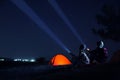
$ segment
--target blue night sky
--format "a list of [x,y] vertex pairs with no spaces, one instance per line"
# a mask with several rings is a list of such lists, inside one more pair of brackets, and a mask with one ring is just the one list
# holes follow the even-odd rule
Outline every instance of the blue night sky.
[[[22,11],[14,4],[9,0],[1,0],[0,3],[0,56],[4,57],[19,58],[26,58],[43,57],[50,58],[57,53],[62,53],[65,55],[69,56],[69,54],[54,41],[46,32],[39,28],[37,24],[27,15]],[[91,30],[94,27],[99,28],[99,26],[96,21],[95,16],[98,12],[99,13],[101,8],[104,3],[108,3],[118,5],[120,1],[114,0],[56,0],[60,7],[64,13],[76,30],[81,37],[82,39],[90,49],[94,49],[96,46],[96,41],[101,40],[101,38],[93,34]],[[51,31],[55,33],[60,40],[64,44],[75,54],[78,54],[78,50],[79,46],[81,43],[74,35],[68,27],[68,25],[61,18],[50,4],[51,3],[47,2],[51,0],[24,0],[39,17],[42,21],[44,21],[47,26],[51,29]],[[120,43],[116,43],[110,40],[104,40],[105,44],[105,47],[107,47],[110,54],[120,48]]]

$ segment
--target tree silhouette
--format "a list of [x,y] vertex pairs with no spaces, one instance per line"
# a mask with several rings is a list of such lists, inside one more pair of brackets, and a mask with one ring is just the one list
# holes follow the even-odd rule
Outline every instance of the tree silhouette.
[[36,61],[41,64],[47,64],[47,61],[45,57],[39,57],[35,59],[37,60]]
[[101,27],[102,28],[98,29],[93,28],[92,31],[93,33],[99,35],[101,38],[106,39],[110,39],[117,42],[120,42],[120,6],[119,8],[111,5],[106,5],[106,4],[102,7],[101,11],[102,13],[97,14],[96,17],[97,23],[101,25]]
[[3,3],[7,1],[5,0],[0,0],[0,5],[1,5],[5,4]]

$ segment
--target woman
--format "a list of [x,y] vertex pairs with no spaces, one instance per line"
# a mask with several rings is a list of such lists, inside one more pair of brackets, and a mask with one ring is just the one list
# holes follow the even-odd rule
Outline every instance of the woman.
[[85,51],[86,47],[85,43],[84,45],[83,43],[81,46],[80,44],[79,50],[79,54],[78,59],[81,61],[78,63],[83,64],[89,64],[90,62],[90,60],[87,55]]

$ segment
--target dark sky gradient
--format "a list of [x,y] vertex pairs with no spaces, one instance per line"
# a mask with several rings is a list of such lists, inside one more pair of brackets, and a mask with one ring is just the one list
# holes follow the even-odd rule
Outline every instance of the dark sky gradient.
[[[57,53],[62,53],[68,56],[68,53],[64,50],[47,34],[42,30],[25,14],[19,9],[11,2],[8,0],[1,0],[0,3],[0,56],[6,57],[19,58],[30,58],[39,57],[37,56],[43,57],[50,58]],[[99,24],[98,26],[95,19],[95,15],[100,12],[100,9],[104,3],[109,3],[114,4],[116,5],[120,3],[120,1],[114,0],[66,0],[56,0],[64,12],[66,16],[67,16],[71,23],[75,28],[86,44],[90,49],[94,49],[96,46],[96,41],[101,39],[101,38],[92,34],[91,29],[93,27],[99,27]],[[80,43],[76,37],[73,34],[64,22],[59,16],[56,12],[51,6],[48,2],[48,0],[25,0],[25,1],[36,13],[49,27],[61,40],[73,53],[77,54]],[[112,41],[108,40],[104,40],[105,44],[105,45],[108,49],[109,53],[111,53],[120,48],[120,43],[116,43]]]

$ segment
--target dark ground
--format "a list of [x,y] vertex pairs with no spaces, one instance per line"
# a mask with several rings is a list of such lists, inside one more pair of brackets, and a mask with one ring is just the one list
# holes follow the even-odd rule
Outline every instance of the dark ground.
[[111,63],[92,65],[82,65],[78,67],[68,66],[57,67],[53,67],[49,65],[44,65],[33,63],[9,63],[9,65],[2,63],[1,62],[0,71],[0,80],[69,80],[67,79],[72,80],[120,80],[120,64],[118,63]]

